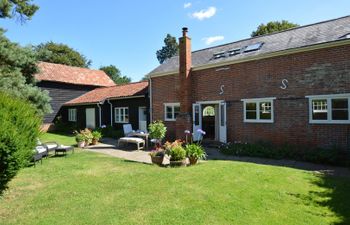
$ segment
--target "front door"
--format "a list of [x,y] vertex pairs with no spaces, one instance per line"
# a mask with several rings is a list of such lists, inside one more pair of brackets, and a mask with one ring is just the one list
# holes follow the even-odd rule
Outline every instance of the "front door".
[[219,138],[220,142],[226,143],[227,141],[227,124],[226,107],[226,103],[220,103],[219,106]]
[[139,130],[146,132],[147,130],[147,108],[145,107],[139,107]]
[[198,141],[200,137],[199,133],[197,131],[198,129],[202,129],[202,122],[201,109],[201,105],[199,104],[193,104],[193,137],[193,141]]
[[95,108],[87,108],[86,111],[86,127],[91,129],[95,129],[96,125],[95,118],[96,120],[95,115]]

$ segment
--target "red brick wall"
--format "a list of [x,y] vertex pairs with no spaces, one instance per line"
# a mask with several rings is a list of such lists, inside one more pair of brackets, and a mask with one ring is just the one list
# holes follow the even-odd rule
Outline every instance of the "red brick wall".
[[[288,142],[292,144],[326,146],[338,145],[344,148],[349,148],[350,130],[350,125],[342,124],[335,125],[331,124],[309,124],[308,101],[304,96],[327,94],[350,93],[350,46],[344,46],[293,54],[255,61],[229,65],[227,70],[216,71],[217,68],[206,69],[192,72],[192,89],[193,101],[225,100],[227,104],[227,133],[228,141],[241,141],[253,142],[261,140],[268,141],[278,144]],[[243,104],[240,99],[251,98],[262,98],[265,97],[277,97],[274,101],[274,123],[270,124],[243,123]],[[175,83],[176,75],[152,78],[153,106],[153,119],[164,119],[164,102],[177,102]],[[280,89],[282,79],[288,79],[288,88],[284,90]],[[225,85],[223,95],[219,94],[221,85]],[[173,132],[174,127],[169,123],[168,131]]]

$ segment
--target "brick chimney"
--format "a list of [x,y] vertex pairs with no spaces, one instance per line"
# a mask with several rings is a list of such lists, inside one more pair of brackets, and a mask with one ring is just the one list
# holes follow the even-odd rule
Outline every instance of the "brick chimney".
[[179,63],[178,86],[178,91],[177,95],[180,103],[180,112],[176,120],[176,138],[184,139],[184,130],[192,130],[192,121],[191,117],[192,107],[192,101],[191,78],[191,68],[192,64],[191,53],[191,39],[187,36],[188,28],[184,27],[182,30],[182,36],[179,40]]

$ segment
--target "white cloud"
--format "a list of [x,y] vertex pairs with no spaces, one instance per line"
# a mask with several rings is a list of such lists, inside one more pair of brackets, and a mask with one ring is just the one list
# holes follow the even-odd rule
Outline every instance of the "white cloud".
[[192,5],[192,3],[190,2],[186,3],[184,3],[184,7],[185,9],[191,7]]
[[210,37],[206,37],[201,40],[204,40],[206,45],[211,45],[212,43],[224,40],[224,36],[214,36]]
[[197,19],[202,20],[210,18],[216,14],[216,10],[218,10],[214,7],[209,7],[208,9],[204,10],[205,9],[198,11],[197,11],[191,14],[192,17]]

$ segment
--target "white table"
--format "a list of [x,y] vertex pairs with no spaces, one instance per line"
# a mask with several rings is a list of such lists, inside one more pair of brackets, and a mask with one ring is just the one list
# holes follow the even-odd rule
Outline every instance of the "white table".
[[139,137],[145,139],[146,150],[147,148],[148,150],[148,145],[149,133],[139,132],[134,132],[130,133],[130,137],[131,136]]

